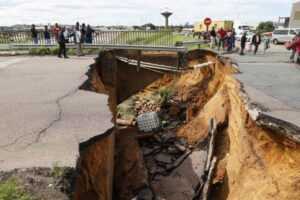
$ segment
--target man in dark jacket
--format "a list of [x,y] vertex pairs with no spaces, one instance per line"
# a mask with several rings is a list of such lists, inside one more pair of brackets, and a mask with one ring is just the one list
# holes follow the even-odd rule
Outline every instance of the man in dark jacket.
[[244,32],[242,37],[241,38],[241,48],[240,55],[244,55],[244,51],[246,46],[247,38],[247,34],[248,33]]
[[217,34],[215,30],[215,28],[214,26],[210,32],[210,35],[211,39],[210,37],[211,43],[211,48],[212,48],[217,45],[217,38],[216,40]]
[[46,27],[45,25],[44,36],[46,44],[51,44],[51,37],[50,32],[47,25]]
[[254,45],[255,49],[254,50],[254,54],[256,54],[258,50],[259,46],[261,43],[261,35],[258,33],[256,33],[252,38],[252,45]]
[[62,53],[64,57],[64,58],[68,58],[67,53],[66,45],[67,41],[67,38],[65,38],[65,34],[63,33],[67,30],[65,29],[67,28],[63,27],[59,34],[58,38],[59,48],[58,57],[61,58],[62,58]]
[[38,44],[38,34],[34,24],[33,23],[31,29],[31,33],[32,39],[34,44]]
[[91,44],[93,41],[93,33],[95,32],[90,25],[87,26],[86,35],[86,43],[87,43]]

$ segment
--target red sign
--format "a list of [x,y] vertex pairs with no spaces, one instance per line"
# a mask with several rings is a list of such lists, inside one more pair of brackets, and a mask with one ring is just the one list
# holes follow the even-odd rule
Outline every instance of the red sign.
[[206,26],[210,26],[212,24],[212,20],[210,18],[206,18],[204,19],[204,23]]

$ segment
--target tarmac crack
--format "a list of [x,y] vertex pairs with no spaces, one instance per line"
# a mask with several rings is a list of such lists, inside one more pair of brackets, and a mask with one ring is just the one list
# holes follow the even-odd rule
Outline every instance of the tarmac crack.
[[5,149],[16,144],[21,140],[28,136],[33,135],[37,135],[33,141],[27,144],[22,148],[21,149],[23,150],[36,143],[38,143],[45,133],[57,123],[61,121],[63,112],[63,107],[61,103],[61,101],[62,101],[67,98],[74,95],[78,92],[79,88],[76,88],[69,91],[69,92],[62,96],[56,99],[54,102],[56,104],[57,110],[55,119],[54,119],[44,128],[43,128],[39,131],[37,133],[25,134],[17,138],[12,142],[8,144],[0,146],[0,149]]

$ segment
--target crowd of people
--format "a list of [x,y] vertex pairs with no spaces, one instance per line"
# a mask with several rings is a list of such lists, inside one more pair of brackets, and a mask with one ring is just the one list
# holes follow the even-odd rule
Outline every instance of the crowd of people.
[[[45,26],[43,31],[40,35],[33,23],[31,31],[32,40],[34,44],[38,44],[42,36],[47,45],[53,44],[54,42],[59,44],[58,58],[63,56],[67,59],[67,53],[66,44],[72,41],[75,43],[77,51],[76,52],[77,56],[83,56],[82,49],[82,44],[85,43],[89,44],[93,43],[93,33],[96,31],[89,25],[85,26],[85,23],[80,24],[78,21],[72,28],[61,27],[57,23],[52,27]],[[223,51],[232,52],[236,47],[236,33],[234,29],[230,30],[226,30],[221,28],[216,31],[214,26],[211,30],[202,34],[203,38],[210,40],[210,46],[212,49],[217,48],[219,52],[222,48]],[[262,38],[261,34],[257,32],[250,39],[250,44],[248,43],[249,39],[248,40],[247,32],[244,32],[240,40],[240,55],[245,55],[246,44],[249,44],[249,47],[248,51],[252,51],[252,47],[254,47],[253,53],[256,54],[262,42],[264,43],[264,53],[270,46],[270,38]],[[300,36],[294,39],[289,48],[294,49],[291,57],[295,57],[299,45],[299,55],[300,53]]]
[[43,37],[44,41],[48,45],[52,44],[54,42],[59,44],[59,46],[58,57],[62,58],[62,55],[64,58],[68,58],[67,53],[66,44],[72,41],[75,43],[77,51],[76,50],[77,56],[83,56],[82,48],[82,44],[84,43],[88,43],[89,44],[93,43],[93,33],[96,31],[89,25],[85,26],[85,23],[80,24],[78,21],[72,28],[68,28],[59,26],[57,23],[51,28],[47,26],[44,27],[43,34],[39,34],[34,24],[33,24],[31,28],[31,32],[32,40],[34,44],[38,44],[41,38],[38,37]]
[[235,49],[236,37],[235,39],[236,34],[234,29],[232,30],[226,31],[222,28],[220,28],[217,32],[214,27],[213,27],[211,31],[209,32],[211,44],[210,45],[211,48],[213,48],[217,47],[219,52],[222,47],[223,52],[225,50],[229,52],[233,50],[234,47]]
[[[234,29],[230,30],[226,30],[222,28],[221,28],[217,30],[213,27],[210,31],[202,34],[203,38],[206,40],[210,40],[210,48],[213,49],[217,48],[218,51],[223,50],[223,51],[232,52],[235,48],[236,50],[236,33]],[[268,37],[262,37],[260,33],[258,32],[253,35],[252,38],[248,38],[247,32],[244,32],[241,38],[240,39],[240,55],[245,55],[245,50],[248,44],[248,51],[251,52],[253,47],[254,47],[253,51],[254,55],[257,54],[260,45],[263,43],[264,47],[264,53],[269,47],[270,49],[270,38]]]

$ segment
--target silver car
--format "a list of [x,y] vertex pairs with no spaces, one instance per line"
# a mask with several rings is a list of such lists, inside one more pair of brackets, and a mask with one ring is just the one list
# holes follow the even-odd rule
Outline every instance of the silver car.
[[274,30],[272,36],[272,40],[273,44],[277,44],[276,45],[281,43],[285,43],[292,40],[294,38],[298,31],[298,29],[276,29],[278,30]]

